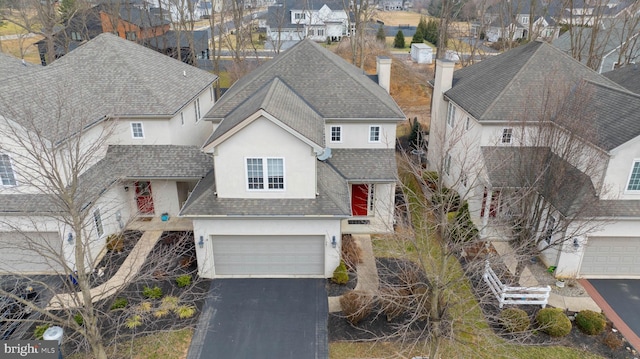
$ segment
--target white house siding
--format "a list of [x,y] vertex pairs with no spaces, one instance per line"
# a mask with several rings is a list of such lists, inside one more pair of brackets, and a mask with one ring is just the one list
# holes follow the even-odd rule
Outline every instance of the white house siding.
[[375,198],[373,215],[368,217],[355,217],[350,219],[359,219],[368,220],[370,224],[349,224],[349,219],[343,219],[341,225],[341,229],[343,233],[360,234],[385,233],[393,232],[394,217],[395,213],[395,183],[375,183]]
[[610,151],[610,160],[606,171],[603,197],[606,199],[640,200],[640,191],[626,191],[634,160],[640,160],[640,137],[635,138]]
[[[333,148],[394,148],[396,135],[396,122],[391,123],[345,122],[337,122],[327,121],[325,126],[326,140],[326,146]],[[369,142],[369,129],[371,125],[380,126],[381,130],[379,142]],[[331,142],[330,134],[332,126],[341,126],[342,130],[342,142]],[[379,86],[376,84],[372,83],[371,86]]]
[[[259,118],[249,125],[223,142],[215,148],[214,159],[214,167],[221,170],[215,171],[217,196],[221,198],[314,198],[316,193],[315,173],[316,157],[311,147],[269,120],[263,118]],[[257,191],[247,190],[246,157],[257,158],[264,158],[269,157],[284,158],[285,184],[285,191],[271,190]]]
[[[629,252],[629,248],[633,248],[635,257],[640,259],[640,238],[638,235],[638,228],[640,228],[640,219],[618,219],[609,223],[605,222],[600,229],[589,234],[588,238],[582,237],[578,238],[579,247],[575,248],[572,239],[564,243],[563,251],[559,255],[556,272],[556,276],[561,277],[581,277],[580,270],[585,252],[591,238],[595,241],[603,241],[606,237],[615,238],[623,238],[628,239],[631,244],[625,249]],[[592,272],[585,277],[593,278],[640,278],[637,273],[633,275],[613,274],[610,270],[609,272],[600,274]],[[622,263],[623,266],[627,264]]]
[[[216,236],[230,236],[234,235],[245,236],[262,236],[267,235],[276,236],[280,235],[299,236],[324,236],[325,240],[324,251],[325,261],[324,277],[331,277],[340,260],[341,237],[340,226],[340,219],[332,218],[294,218],[290,219],[278,218],[264,218],[260,219],[236,218],[204,219],[195,218],[193,222],[194,230],[194,236],[196,243],[197,260],[199,264],[199,275],[205,278],[215,278],[212,238]],[[197,243],[200,239],[202,235],[204,244],[202,249]],[[337,247],[333,248],[331,243],[335,235]]]

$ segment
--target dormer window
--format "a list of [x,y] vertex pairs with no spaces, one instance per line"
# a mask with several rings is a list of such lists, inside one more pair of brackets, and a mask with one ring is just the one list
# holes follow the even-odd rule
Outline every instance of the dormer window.
[[370,126],[369,129],[369,142],[380,142],[380,126]]
[[331,136],[330,141],[333,142],[337,143],[342,142],[342,127],[340,126],[331,126]]
[[306,14],[304,13],[295,13],[294,15],[294,19],[297,20],[302,20],[306,19]]

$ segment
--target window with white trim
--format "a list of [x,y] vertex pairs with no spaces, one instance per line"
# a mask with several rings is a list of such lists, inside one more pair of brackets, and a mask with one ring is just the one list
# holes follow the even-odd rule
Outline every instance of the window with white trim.
[[96,209],[93,213],[94,224],[95,224],[97,235],[98,233],[98,237],[101,237],[104,233],[104,231],[100,213],[99,209]]
[[333,142],[342,142],[342,136],[341,138],[342,132],[342,127],[340,126],[331,126],[330,130],[331,136],[330,141]]
[[324,36],[324,29],[317,29],[317,36]]
[[454,125],[456,108],[453,104],[454,103],[449,102],[448,105],[447,120],[447,124],[451,127],[455,126]]
[[445,158],[444,165],[444,169],[447,175],[450,175],[451,159],[451,155],[448,153],[447,153]]
[[0,154],[0,184],[3,186],[16,186],[17,184],[16,178],[13,169],[10,156],[6,154]]
[[504,128],[502,133],[501,142],[503,144],[511,144],[513,139],[513,129],[511,128]]
[[[284,158],[246,158],[247,182],[247,189],[252,190],[284,190]],[[265,177],[267,180],[267,184],[265,188]]]
[[628,192],[629,191],[640,191],[640,160],[635,160],[631,171],[627,187]]
[[294,15],[294,19],[298,20],[302,20],[306,19],[306,14],[304,13],[295,13]]
[[369,129],[369,142],[380,142],[380,126],[370,126]]
[[132,137],[135,139],[140,139],[144,138],[144,135],[143,126],[141,122],[132,122],[131,125]]

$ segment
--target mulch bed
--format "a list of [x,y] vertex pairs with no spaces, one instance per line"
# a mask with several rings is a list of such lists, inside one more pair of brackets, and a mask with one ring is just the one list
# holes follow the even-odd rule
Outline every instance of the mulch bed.
[[[553,338],[540,331],[533,331],[525,338],[517,338],[517,342],[533,345],[558,345],[576,348],[600,355],[606,358],[619,359],[630,359],[636,357],[626,348],[631,346],[624,339],[619,332],[613,332],[610,323],[604,332],[598,335],[592,336],[584,334],[574,325],[569,335],[562,338]],[[373,340],[394,334],[396,325],[402,322],[404,318],[400,317],[389,322],[384,314],[379,314],[377,308],[356,326],[351,325],[344,317],[343,313],[330,313],[328,322],[329,330],[329,341],[360,340]],[[397,275],[407,263],[403,260],[391,258],[376,258],[376,264],[382,281],[393,282],[399,282],[400,280]],[[482,310],[487,318],[496,318],[500,311],[496,302],[482,303]],[[481,273],[476,272],[476,276],[470,278],[477,295],[487,290],[481,278]],[[603,343],[607,334],[621,341],[621,346],[613,350]],[[496,334],[506,339],[515,339],[505,332],[497,322],[493,321],[490,325]],[[526,311],[532,319],[532,324],[536,313],[542,307],[531,305],[517,306]],[[338,289],[333,288],[336,284],[328,284],[327,288],[333,293],[339,293]],[[498,268],[496,273],[506,273]],[[350,290],[345,288],[342,293]],[[566,313],[571,316],[576,313]]]

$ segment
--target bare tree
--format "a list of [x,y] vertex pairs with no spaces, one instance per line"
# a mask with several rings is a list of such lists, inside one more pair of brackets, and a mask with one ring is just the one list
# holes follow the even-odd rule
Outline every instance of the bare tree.
[[[370,22],[375,14],[375,7],[367,0],[343,0],[343,7],[347,15],[347,34],[349,34],[349,41],[351,52],[351,63],[364,69],[365,55],[364,48],[367,46],[366,43],[368,39],[367,32],[369,29]],[[353,17],[349,15],[353,13]]]

